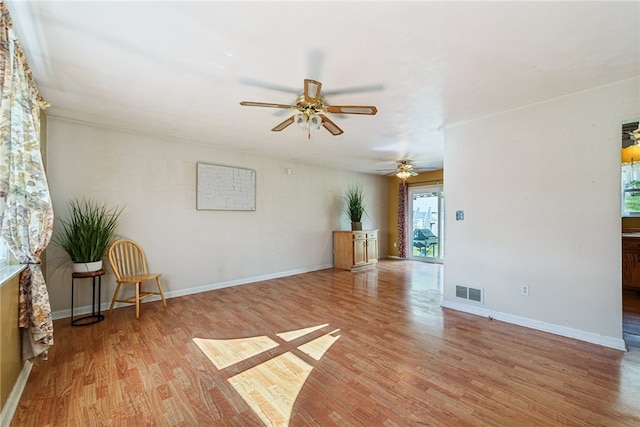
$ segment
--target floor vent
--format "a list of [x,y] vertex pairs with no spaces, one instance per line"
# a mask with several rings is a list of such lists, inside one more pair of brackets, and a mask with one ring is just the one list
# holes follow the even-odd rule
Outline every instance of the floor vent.
[[465,299],[476,302],[483,303],[483,290],[481,289],[457,285],[456,288],[456,297],[459,298]]

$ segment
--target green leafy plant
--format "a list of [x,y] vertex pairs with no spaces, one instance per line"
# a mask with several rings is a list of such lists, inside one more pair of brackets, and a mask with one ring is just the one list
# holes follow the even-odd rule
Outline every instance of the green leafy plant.
[[361,222],[362,217],[366,212],[364,205],[364,194],[362,188],[358,185],[352,185],[347,188],[344,199],[345,201],[345,205],[344,210],[349,219],[353,222]]
[[61,228],[54,238],[54,243],[66,251],[74,263],[85,263],[99,261],[103,259],[115,235],[119,222],[119,218],[122,212],[122,208],[109,209],[102,203],[89,199],[74,199],[69,202],[69,210],[70,216],[64,220],[60,220]]

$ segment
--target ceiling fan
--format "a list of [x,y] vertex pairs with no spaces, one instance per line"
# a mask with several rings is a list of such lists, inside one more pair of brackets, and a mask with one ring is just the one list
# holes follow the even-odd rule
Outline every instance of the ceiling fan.
[[[408,178],[412,176],[416,176],[420,173],[414,168],[414,166],[407,161],[403,160],[398,163],[396,169],[386,175],[394,175],[400,179],[404,181],[408,179]],[[419,171],[421,172],[435,170],[435,168],[421,168]],[[378,170],[381,171],[388,171],[386,170]]]
[[374,115],[378,112],[375,106],[331,106],[327,105],[321,95],[322,83],[309,79],[304,79],[304,94],[297,98],[295,105],[242,101],[239,105],[248,106],[266,107],[297,110],[296,113],[271,129],[272,131],[277,132],[281,131],[294,123],[308,131],[308,138],[310,138],[311,129],[319,129],[323,127],[333,135],[336,136],[342,134],[343,130],[339,127],[325,115],[326,113]]

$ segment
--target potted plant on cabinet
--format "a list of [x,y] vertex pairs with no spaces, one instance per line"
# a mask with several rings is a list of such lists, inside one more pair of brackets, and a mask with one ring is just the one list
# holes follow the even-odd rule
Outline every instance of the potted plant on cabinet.
[[122,208],[109,209],[102,203],[89,199],[74,199],[69,202],[69,218],[60,220],[61,226],[54,238],[54,243],[61,247],[69,256],[73,264],[73,272],[87,272],[100,270],[102,266],[102,261],[116,233]]
[[353,184],[347,188],[344,199],[345,201],[345,205],[344,210],[351,222],[352,226],[352,230],[362,230],[362,217],[365,213],[364,200],[364,194],[362,188],[358,185]]

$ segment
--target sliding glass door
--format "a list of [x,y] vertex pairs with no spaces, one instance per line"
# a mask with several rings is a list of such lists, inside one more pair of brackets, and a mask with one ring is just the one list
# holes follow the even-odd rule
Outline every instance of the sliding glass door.
[[407,236],[411,239],[411,247],[409,251],[409,258],[416,260],[420,260],[439,263],[443,261],[444,255],[444,194],[441,186],[428,186],[423,187],[409,187],[409,193],[408,232]]

